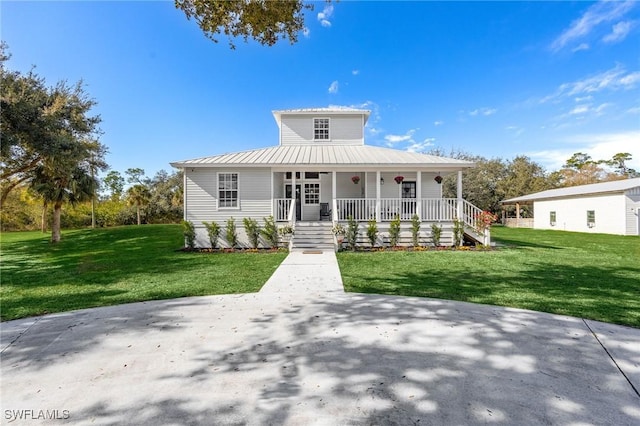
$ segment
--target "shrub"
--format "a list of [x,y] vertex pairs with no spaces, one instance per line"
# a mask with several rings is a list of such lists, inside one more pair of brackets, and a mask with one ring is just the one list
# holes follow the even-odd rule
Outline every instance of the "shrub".
[[183,220],[182,222],[183,232],[184,237],[186,246],[190,249],[194,249],[195,245],[196,235],[195,228],[192,222]]
[[421,224],[419,218],[417,214],[414,214],[411,219],[412,223],[412,243],[414,247],[418,247],[420,245],[419,238],[420,228]]
[[349,215],[347,229],[345,237],[349,247],[353,251],[355,251],[359,229],[359,223],[353,219],[353,217]]
[[463,241],[464,231],[464,222],[458,219],[455,219],[453,223],[453,230],[454,246],[457,247],[461,246]]
[[221,229],[219,225],[214,221],[210,223],[204,221],[202,222],[205,227],[207,231],[210,243],[212,248],[215,249],[217,248],[218,241],[220,234]]
[[442,226],[438,225],[437,223],[433,223],[431,226],[431,235],[434,246],[437,247],[440,245],[440,241],[442,232]]
[[226,223],[225,238],[228,243],[230,248],[235,248],[238,242],[237,237],[237,232],[234,218],[230,217]]
[[375,219],[373,219],[368,221],[367,234],[368,238],[372,248],[375,246],[375,243],[377,239],[378,233],[378,229],[377,224]]
[[389,230],[389,234],[390,244],[392,247],[396,247],[398,244],[400,233],[400,219],[398,215],[396,215],[394,219],[391,221]]
[[243,221],[246,233],[249,239],[250,244],[252,249],[257,249],[259,244],[260,231],[260,227],[256,220],[251,218],[244,218]]
[[263,219],[264,223],[264,227],[260,232],[270,245],[270,246],[274,248],[278,248],[279,241],[278,232],[278,228],[272,215],[268,217]]

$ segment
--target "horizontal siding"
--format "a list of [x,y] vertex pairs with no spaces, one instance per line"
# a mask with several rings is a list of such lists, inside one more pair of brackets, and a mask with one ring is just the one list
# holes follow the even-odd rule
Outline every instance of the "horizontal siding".
[[[288,145],[311,144],[324,144],[329,145],[333,144],[346,145],[363,145],[364,143],[362,116],[358,115],[350,116],[342,116],[328,115],[319,113],[317,116],[306,116],[298,117],[288,116],[282,117],[281,132],[281,145]],[[331,139],[328,141],[314,141],[314,133],[313,122],[314,118],[326,118],[327,116],[330,120],[329,129]]]
[[[624,194],[612,194],[610,195],[596,195],[553,200],[546,200],[534,201],[534,229],[550,229],[592,233],[603,233],[625,235],[625,215],[623,211],[625,207]],[[587,210],[595,210],[595,226],[590,228],[587,225]],[[550,211],[556,211],[556,226],[550,226]]]
[[[185,214],[186,220],[193,221],[197,234],[197,246],[202,247],[209,247],[207,234],[202,222],[208,222],[215,221],[224,228],[227,218],[234,217],[242,245],[248,244],[242,225],[243,219],[248,217],[256,219],[259,223],[263,223],[263,218],[271,215],[272,211],[271,184],[271,170],[266,168],[238,171],[239,177],[239,209],[218,209],[217,178],[218,171],[229,172],[229,169],[203,168],[187,169],[186,168],[186,199]],[[224,240],[220,244],[224,246]]]
[[[411,224],[406,222],[402,222],[400,236],[398,241],[398,245],[403,246],[413,246]],[[431,235],[431,223],[426,222],[421,224],[421,228],[419,234],[419,244],[423,246],[433,246],[433,241]],[[453,245],[453,228],[452,224],[446,223],[441,223],[442,231],[440,242],[440,246],[449,246]],[[379,231],[376,246],[389,246],[389,228],[390,224],[386,223],[377,223],[378,231]],[[367,223],[360,223],[358,237],[357,241],[359,246],[369,247],[370,243],[366,234],[367,228]],[[348,225],[344,223],[345,227]]]
[[626,235],[640,235],[640,188],[627,192],[625,199],[626,208],[625,209],[625,225]]

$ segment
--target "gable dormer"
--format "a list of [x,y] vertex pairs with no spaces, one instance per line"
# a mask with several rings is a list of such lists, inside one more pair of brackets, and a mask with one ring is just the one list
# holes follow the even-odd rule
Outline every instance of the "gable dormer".
[[335,145],[364,145],[364,127],[370,114],[369,110],[363,110],[340,108],[317,108],[313,109],[283,110],[272,111],[279,128],[279,145],[307,145],[312,144]]

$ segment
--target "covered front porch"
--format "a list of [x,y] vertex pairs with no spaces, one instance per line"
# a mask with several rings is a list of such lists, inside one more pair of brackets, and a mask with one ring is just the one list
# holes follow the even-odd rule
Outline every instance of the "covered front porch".
[[[480,209],[462,199],[462,170],[406,170],[402,171],[374,170],[357,171],[339,170],[324,171],[312,170],[287,171],[273,170],[273,215],[277,222],[286,222],[294,226],[296,222],[330,221],[334,223],[346,222],[350,217],[359,222],[375,221],[382,224],[398,219],[407,222],[417,216],[419,222],[450,224],[457,219],[463,222],[469,234],[478,241],[488,243],[484,235],[477,235],[474,231]],[[457,198],[442,198],[442,179],[449,174],[455,174],[457,183]]]

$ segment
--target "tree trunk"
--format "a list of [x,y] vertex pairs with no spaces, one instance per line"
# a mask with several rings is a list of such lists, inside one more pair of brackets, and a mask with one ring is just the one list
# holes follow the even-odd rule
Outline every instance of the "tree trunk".
[[137,209],[137,225],[140,226],[141,224],[140,207],[139,205],[136,205]]
[[47,229],[47,213],[48,203],[44,200],[43,205],[41,219],[41,233],[45,233]]
[[52,230],[52,234],[51,243],[58,243],[61,238],[60,225],[61,227],[61,211],[62,203],[57,201],[54,205],[53,219]]

